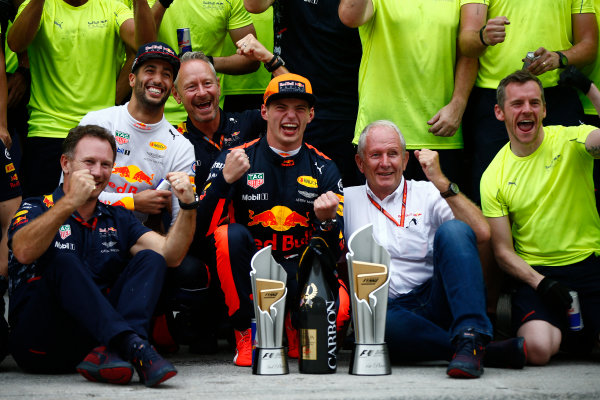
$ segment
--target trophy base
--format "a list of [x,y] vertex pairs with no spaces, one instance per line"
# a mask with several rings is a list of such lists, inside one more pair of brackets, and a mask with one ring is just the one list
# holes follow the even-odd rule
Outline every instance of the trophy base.
[[253,358],[252,369],[252,373],[256,375],[280,375],[289,374],[286,352],[283,347],[271,348],[262,348],[256,347]]
[[386,343],[378,344],[362,344],[356,343],[353,352],[350,365],[349,373],[353,375],[391,375],[391,369],[388,351]]

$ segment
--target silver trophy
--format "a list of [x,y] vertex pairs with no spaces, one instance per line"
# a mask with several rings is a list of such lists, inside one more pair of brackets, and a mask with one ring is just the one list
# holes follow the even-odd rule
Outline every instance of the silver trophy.
[[349,373],[356,375],[391,375],[391,370],[387,346],[384,340],[389,285],[390,279],[389,271],[390,257],[389,252],[375,241],[372,234],[373,228],[371,223],[359,229],[349,238],[348,245],[347,262],[349,271],[350,291],[355,332],[355,345],[351,360]]
[[256,322],[256,346],[252,366],[252,373],[258,375],[280,375],[289,373],[286,354],[282,343],[283,339],[285,312],[285,304],[287,293],[286,283],[287,279],[287,274],[281,265],[276,262],[271,255],[271,245],[256,252],[251,261],[251,269],[250,273]]

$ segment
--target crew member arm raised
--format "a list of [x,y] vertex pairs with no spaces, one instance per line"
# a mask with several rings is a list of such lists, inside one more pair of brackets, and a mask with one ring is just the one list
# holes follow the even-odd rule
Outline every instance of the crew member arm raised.
[[477,57],[481,56],[488,46],[494,46],[505,41],[506,34],[505,26],[511,23],[505,16],[500,16],[490,19],[486,22],[488,6],[485,4],[466,4],[461,7],[460,27],[458,43],[461,53],[469,57]]
[[258,61],[264,64],[266,69],[273,75],[273,77],[290,72],[285,66],[285,64],[280,56],[276,56],[266,48],[264,46],[253,34],[248,34],[243,38],[236,42],[237,50],[237,54],[245,57],[249,59]]

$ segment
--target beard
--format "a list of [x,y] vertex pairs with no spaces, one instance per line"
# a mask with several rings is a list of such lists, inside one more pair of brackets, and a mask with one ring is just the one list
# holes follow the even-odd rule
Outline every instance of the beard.
[[143,107],[153,110],[163,108],[170,95],[170,91],[166,90],[164,94],[161,98],[150,98],[146,95],[146,91],[144,86],[142,82],[137,81],[134,87],[134,91],[133,95]]

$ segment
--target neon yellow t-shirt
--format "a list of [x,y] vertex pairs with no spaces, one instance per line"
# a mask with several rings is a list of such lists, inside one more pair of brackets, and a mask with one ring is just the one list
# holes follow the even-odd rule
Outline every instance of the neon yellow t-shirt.
[[[221,74],[221,100],[227,95],[254,94],[263,94],[267,86],[271,79],[271,74],[262,66],[254,73],[242,75],[233,75]],[[267,10],[260,14],[250,14],[259,41],[268,49],[272,52],[274,43],[273,24],[273,8],[269,7]],[[236,52],[237,48],[230,37],[227,37],[223,52],[223,56],[227,56]]]
[[[500,81],[506,76],[523,67],[523,59],[529,51],[536,51],[540,46],[552,51],[569,49],[573,46],[572,23],[572,14],[595,12],[591,0],[552,0],[551,2],[543,0],[489,0],[487,20],[499,16],[506,16],[510,22],[506,27],[506,38],[504,42],[497,45],[488,47],[479,59],[480,65],[476,86],[484,88],[496,89]],[[545,73],[539,76],[544,87],[556,86],[561,70],[557,69]]]
[[361,131],[369,123],[381,119],[391,120],[397,124],[406,139],[408,149],[419,149],[424,147],[436,149],[458,149],[463,147],[462,133],[460,129],[453,137],[438,137],[428,132],[427,121],[451,100],[454,89],[454,77],[456,57],[456,41],[460,17],[460,7],[467,3],[484,3],[484,0],[415,0],[410,2],[383,0],[373,0],[374,15],[367,23],[359,27],[363,51],[359,73],[359,105],[354,142],[357,143]]
[[[598,56],[593,64],[584,67],[580,70],[585,74],[594,82],[597,87],[600,87],[600,61]],[[596,110],[587,96],[579,91],[578,92],[579,96],[583,106],[585,114],[592,115],[598,115]],[[600,0],[594,0],[594,6],[596,14],[597,23],[600,25]],[[599,43],[599,53],[600,51],[600,41]]]
[[[226,1],[220,0],[201,1],[191,0],[175,0],[165,13],[158,34],[158,40],[168,44],[178,52],[177,28],[190,28],[192,50],[199,50],[210,56],[214,57],[223,55],[225,40],[230,30],[241,28],[252,24],[252,19],[244,7],[243,0],[230,0]],[[175,126],[188,118],[183,106],[177,104],[171,95],[165,106],[165,115],[168,121]],[[153,5],[155,1],[150,0],[148,4]]]
[[[27,50],[30,64],[31,78],[31,96],[29,104],[30,113],[28,137],[64,138],[70,129],[76,126],[84,115],[91,111],[113,106],[115,102],[116,81],[123,58],[118,50],[123,48],[119,34],[120,26],[124,21],[133,17],[133,13],[121,2],[114,0],[91,0],[78,7],[74,7],[61,0],[46,0],[37,34]],[[26,0],[20,7],[16,19],[30,1]]]
[[593,253],[600,254],[600,220],[596,207],[592,175],[593,158],[585,149],[585,139],[596,127],[581,125],[572,127],[554,126],[544,127],[545,136],[539,148],[529,156],[517,157],[510,149],[510,144],[505,145],[497,154],[482,176],[481,185],[481,199],[483,212],[486,217],[496,217],[509,216],[516,253],[530,265],[545,265],[549,266],[568,265],[581,261]]

